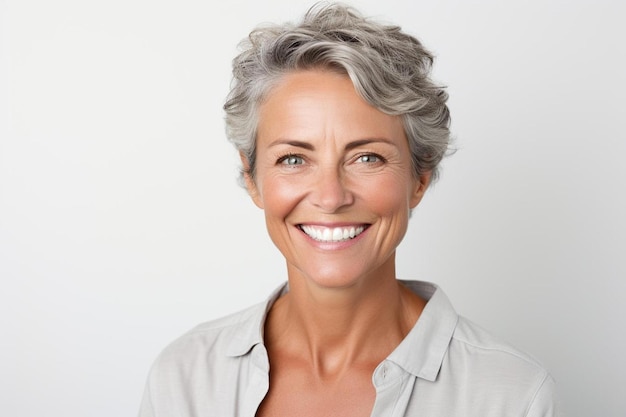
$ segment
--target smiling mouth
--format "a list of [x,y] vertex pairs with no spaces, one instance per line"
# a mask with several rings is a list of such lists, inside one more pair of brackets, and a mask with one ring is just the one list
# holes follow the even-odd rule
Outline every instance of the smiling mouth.
[[341,242],[353,239],[362,233],[367,227],[367,225],[340,227],[329,227],[306,225],[301,224],[297,227],[303,231],[306,235],[315,240],[321,242]]

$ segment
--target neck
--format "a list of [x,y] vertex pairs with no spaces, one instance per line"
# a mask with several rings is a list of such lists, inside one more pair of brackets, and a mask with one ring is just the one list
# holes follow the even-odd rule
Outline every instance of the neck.
[[400,284],[395,277],[395,269],[393,265],[379,269],[372,277],[351,286],[339,288],[322,287],[290,270],[290,292],[276,302],[270,313],[266,327],[268,348],[278,347],[289,355],[295,355],[312,364],[321,374],[336,374],[355,364],[366,364],[375,366],[387,356],[402,340],[413,326],[426,302]]

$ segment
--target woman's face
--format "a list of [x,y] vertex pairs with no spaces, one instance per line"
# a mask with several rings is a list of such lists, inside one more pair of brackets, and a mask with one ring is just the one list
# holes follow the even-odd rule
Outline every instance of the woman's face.
[[254,202],[264,210],[269,235],[286,259],[290,278],[302,278],[321,287],[348,287],[387,274],[395,275],[394,254],[407,228],[410,209],[418,204],[428,183],[429,175],[416,179],[413,174],[409,148],[400,117],[382,113],[359,97],[347,76],[327,71],[311,70],[288,74],[271,92],[260,108],[257,142],[257,165],[254,179],[247,178],[247,185]]

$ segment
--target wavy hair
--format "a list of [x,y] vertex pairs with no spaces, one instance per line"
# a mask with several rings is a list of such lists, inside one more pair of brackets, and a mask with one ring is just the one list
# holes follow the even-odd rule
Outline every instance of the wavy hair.
[[230,92],[224,105],[227,137],[247,159],[249,166],[245,173],[255,178],[256,142],[259,107],[265,97],[284,75],[295,71],[322,68],[345,73],[351,80],[357,93],[372,106],[387,114],[401,116],[411,152],[414,174],[418,177],[430,171],[433,181],[438,177],[438,164],[447,152],[450,140],[450,115],[446,103],[448,96],[443,87],[436,85],[430,77],[434,57],[417,38],[403,32],[400,27],[378,23],[364,17],[353,8],[340,4],[318,3],[309,10],[298,24],[270,25],[256,28],[239,45],[241,52],[232,60],[233,76]]

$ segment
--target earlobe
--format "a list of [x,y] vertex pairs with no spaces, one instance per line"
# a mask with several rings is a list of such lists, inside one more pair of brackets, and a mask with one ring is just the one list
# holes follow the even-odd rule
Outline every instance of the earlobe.
[[263,209],[262,199],[260,197],[256,183],[253,178],[251,173],[250,166],[248,159],[242,152],[238,152],[242,163],[242,174],[245,186],[250,196],[253,201],[259,208]]
[[411,209],[415,208],[420,202],[424,195],[430,183],[431,179],[431,171],[428,171],[420,176],[415,182],[413,191],[411,195],[410,204]]

